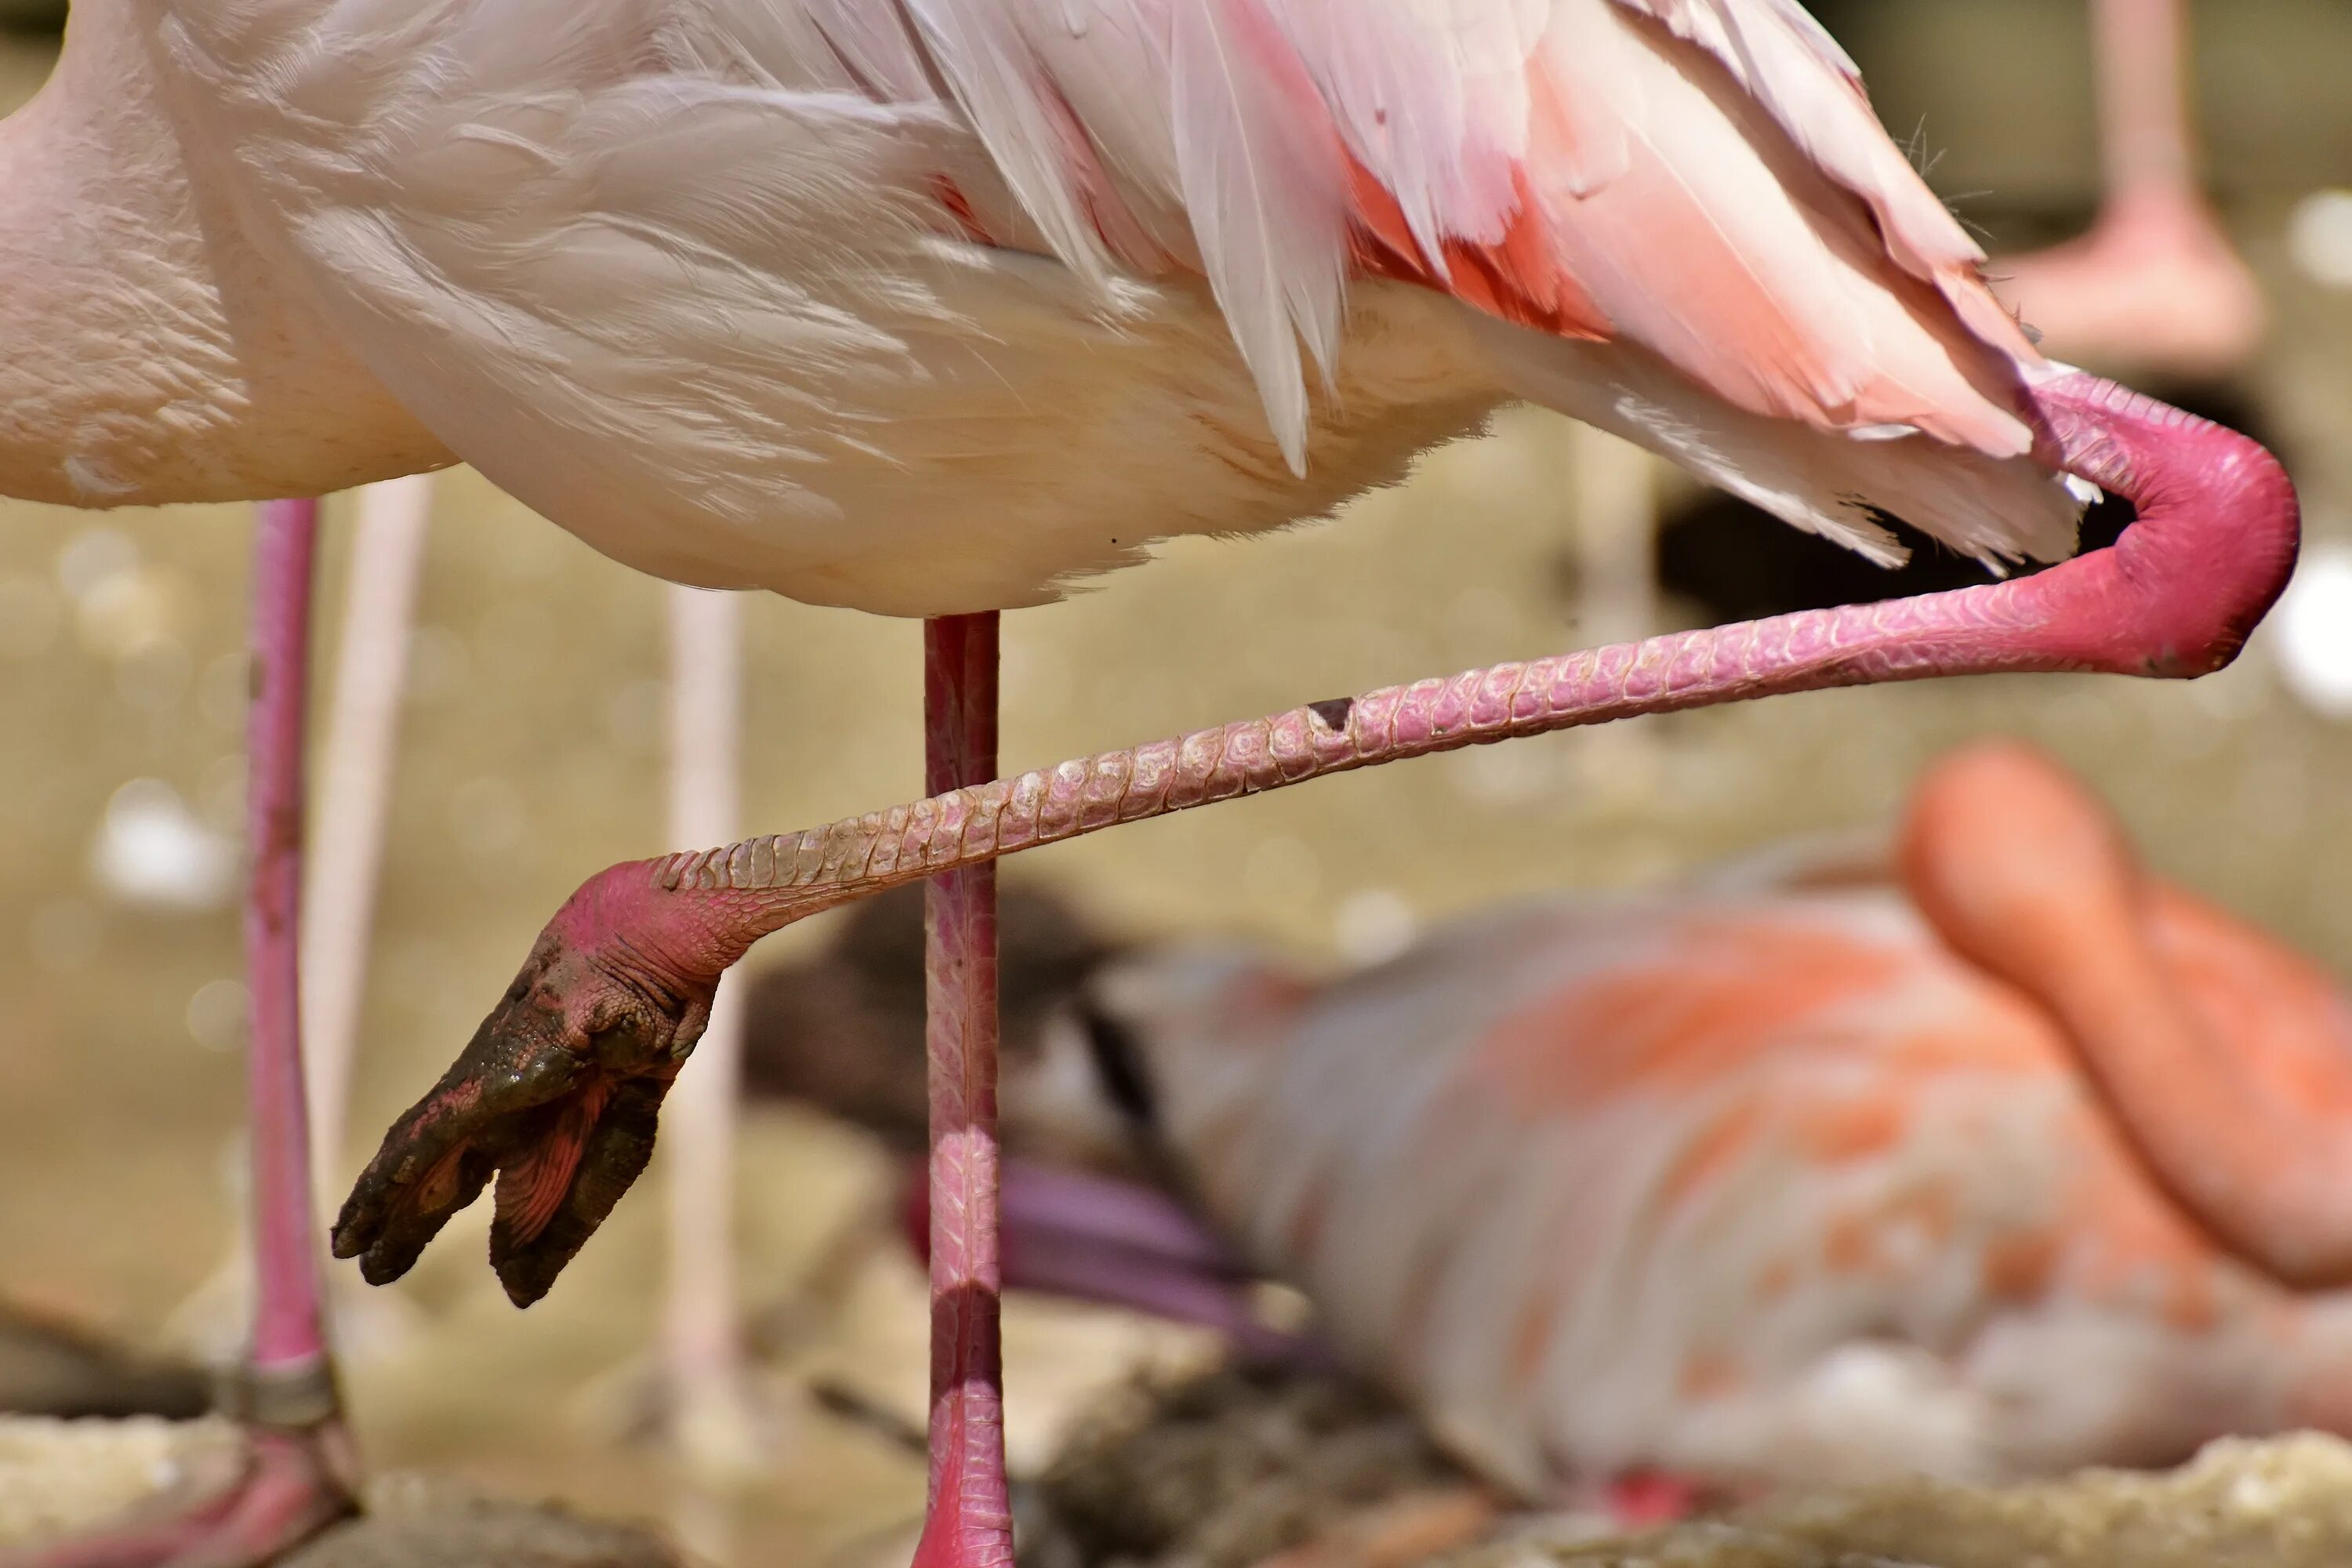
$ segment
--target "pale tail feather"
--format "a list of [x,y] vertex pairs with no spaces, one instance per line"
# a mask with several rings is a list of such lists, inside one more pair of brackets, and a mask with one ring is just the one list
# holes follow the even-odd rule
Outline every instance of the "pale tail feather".
[[1632,345],[1569,342],[1496,321],[1480,328],[1505,381],[1523,396],[1636,442],[1799,528],[1822,535],[1885,565],[1900,564],[1906,553],[1877,520],[1880,514],[1898,517],[1961,553],[1988,562],[2063,559],[2074,549],[2081,502],[2065,481],[2028,458],[1996,458],[1917,436],[1895,439],[1863,439],[1740,411],[1708,395],[1654,357]]

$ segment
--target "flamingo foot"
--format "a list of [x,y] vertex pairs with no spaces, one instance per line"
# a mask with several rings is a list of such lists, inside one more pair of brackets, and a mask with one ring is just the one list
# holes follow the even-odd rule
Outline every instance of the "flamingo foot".
[[642,976],[643,961],[625,967],[629,943],[569,931],[583,904],[594,904],[610,873],[584,887],[543,933],[509,992],[436,1087],[394,1124],[347,1200],[332,1233],[334,1256],[360,1259],[364,1279],[379,1286],[405,1275],[430,1240],[498,1174],[490,1250],[493,1267],[514,1304],[525,1308],[541,1298],[651,1160],[660,1104],[708,1022],[713,983]]
[[2212,211],[2191,193],[2149,191],[2118,196],[2108,205],[2091,233],[2052,249],[1992,265],[1998,293],[2044,335],[2043,348],[2057,357],[2122,373],[2209,380],[2235,371],[2256,351],[2265,328],[2265,308],[2257,280],[2228,240]]
[[300,1430],[255,1425],[245,1429],[243,1465],[227,1487],[195,1482],[159,1496],[98,1534],[0,1553],[0,1568],[258,1568],[357,1510],[352,1481],[357,1468],[349,1437],[340,1420],[331,1419]]

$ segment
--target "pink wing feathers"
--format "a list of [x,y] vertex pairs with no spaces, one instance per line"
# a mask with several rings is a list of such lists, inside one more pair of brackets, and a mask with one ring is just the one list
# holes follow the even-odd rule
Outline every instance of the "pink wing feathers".
[[1525,333],[1486,339],[1520,391],[1638,438],[1794,521],[1893,559],[1874,511],[1901,514],[1958,549],[1987,558],[2053,558],[2071,549],[2077,501],[2022,457],[2033,443],[2014,394],[2043,363],[1979,279],[1979,252],[1880,129],[1850,61],[1800,7],[1776,0],[908,0],[927,47],[1000,168],[1024,216],[1063,259],[1090,276],[1195,267],[1209,279],[1293,467],[1306,463],[1314,394],[1342,349],[1347,289],[1381,277],[1435,287]]

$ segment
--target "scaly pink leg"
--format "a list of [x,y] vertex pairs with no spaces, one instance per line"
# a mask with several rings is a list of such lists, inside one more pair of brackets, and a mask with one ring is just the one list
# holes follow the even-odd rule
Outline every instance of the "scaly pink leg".
[[2002,297],[2046,335],[2044,348],[2061,359],[2078,359],[2112,370],[2194,377],[2218,376],[2234,370],[2256,350],[2265,326],[2265,309],[2257,281],[2231,243],[2197,184],[2184,60],[2188,24],[2181,0],[2092,0],[2106,191],[2096,226],[2084,237],[2047,251],[1997,262],[1991,268]]
[[455,1211],[500,1173],[492,1260],[520,1300],[541,1293],[643,1167],[660,1099],[701,1031],[717,978],[761,936],[827,908],[1012,852],[1220,800],[1411,757],[1624,717],[1801,690],[1992,671],[2081,670],[2191,678],[2229,663],[2293,571],[2300,510],[2284,471],[2252,441],[2094,379],[2077,374],[2020,395],[2045,435],[2044,459],[2132,499],[2141,516],[2116,544],[2027,578],[1906,600],[1809,612],[1392,688],[1081,760],[808,831],[611,868],[585,882],[542,932],[514,984],[441,1081],[394,1125],[343,1208],[334,1246],[375,1282],[398,1277]]
[[[929,1118],[929,1163],[931,1321],[929,1499],[925,1527],[914,1558],[918,1568],[1005,1568],[1012,1561],[1011,1517],[1003,1446],[998,1219],[999,1144],[997,1124],[998,989],[995,868],[980,862],[948,871],[928,884],[925,965]],[[1000,617],[990,613],[933,620],[925,626],[926,787],[936,795],[983,784],[996,773]]]
[[184,1506],[175,1499],[110,1533],[30,1552],[0,1555],[0,1568],[244,1568],[267,1562],[352,1510],[353,1456],[342,1424],[323,1326],[320,1279],[316,1258],[298,1004],[298,923],[302,853],[302,757],[310,596],[317,530],[316,501],[266,502],[257,523],[253,647],[256,693],[248,728],[248,828],[254,862],[245,914],[245,943],[252,1013],[247,1060],[257,1305],[252,1345],[236,1415],[247,1425],[248,1456],[245,1474],[230,1491]]

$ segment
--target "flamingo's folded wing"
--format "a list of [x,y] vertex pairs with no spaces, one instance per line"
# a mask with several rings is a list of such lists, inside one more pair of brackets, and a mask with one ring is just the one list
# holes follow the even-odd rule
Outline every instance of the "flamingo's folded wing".
[[[1035,226],[1062,258],[1086,271],[1196,265],[1211,281],[1293,462],[1305,452],[1311,366],[1329,371],[1349,280],[1377,275],[1424,283],[1535,333],[1624,351],[1630,368],[1602,393],[1636,436],[1720,480],[1764,475],[1743,489],[1789,520],[1891,555],[1871,514],[1892,510],[1972,554],[2053,558],[2072,548],[2076,501],[2032,465],[2017,389],[2044,366],[1978,276],[1981,254],[1879,126],[1851,63],[1801,8],[1782,0],[908,0],[933,58]],[[1586,356],[1566,374],[1612,384]],[[1647,362],[1674,373],[1661,396]]]

